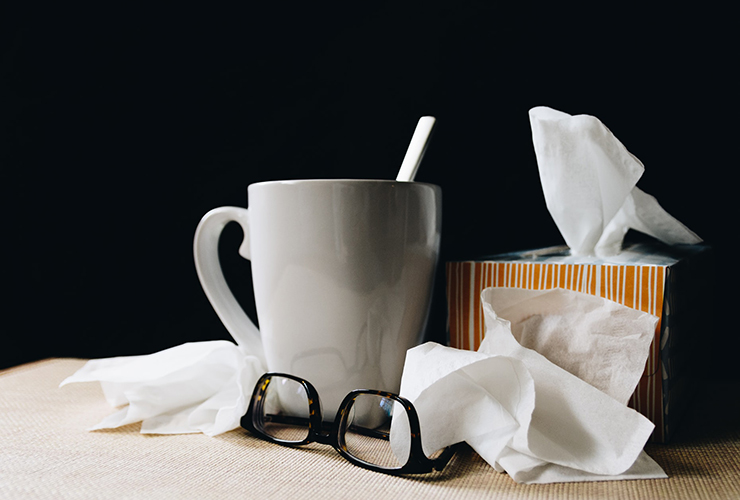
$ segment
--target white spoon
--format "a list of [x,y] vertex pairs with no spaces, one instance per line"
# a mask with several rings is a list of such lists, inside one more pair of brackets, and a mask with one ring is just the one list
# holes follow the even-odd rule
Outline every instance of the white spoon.
[[414,179],[419,166],[426,150],[436,119],[431,116],[423,116],[419,120],[396,179],[399,182],[412,182]]

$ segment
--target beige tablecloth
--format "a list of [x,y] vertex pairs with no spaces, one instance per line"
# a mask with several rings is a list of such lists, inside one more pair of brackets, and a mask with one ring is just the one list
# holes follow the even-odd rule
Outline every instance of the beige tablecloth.
[[[698,401],[683,440],[671,445],[648,445],[647,452],[664,468],[670,479],[654,480],[536,485],[517,485],[507,475],[496,472],[468,448],[459,452],[443,472],[416,478],[387,476],[352,466],[329,447],[314,445],[297,449],[281,447],[252,437],[238,430],[213,438],[199,434],[166,436],[140,435],[138,423],[116,430],[89,432],[84,430],[112,412],[97,383],[75,384],[58,389],[59,382],[84,364],[82,359],[51,359],[21,366],[0,372],[0,498],[117,498],[239,499],[346,498],[391,498],[412,499],[459,498],[534,499],[557,498],[740,499],[740,430],[736,383],[725,386],[714,384],[702,393],[706,401]],[[712,421],[708,428],[700,428],[696,422]]]

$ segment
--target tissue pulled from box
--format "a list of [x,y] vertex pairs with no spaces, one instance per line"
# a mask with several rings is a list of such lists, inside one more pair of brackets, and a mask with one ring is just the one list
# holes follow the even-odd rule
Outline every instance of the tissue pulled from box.
[[590,115],[572,115],[542,106],[533,108],[529,112],[533,142],[543,190],[547,207],[566,243],[574,255],[595,255],[602,257],[619,254],[626,231],[633,229],[647,234],[669,244],[696,244],[703,240],[664,210],[655,198],[637,188],[636,184],[644,172],[644,165],[631,154],[601,121]]
[[[519,291],[488,288],[481,293],[487,332],[478,352],[453,349],[429,342],[408,351],[400,394],[412,401],[419,414],[423,447],[428,455],[448,445],[464,441],[498,471],[505,471],[517,482],[534,483],[667,477],[661,468],[642,451],[654,427],[649,420],[624,404],[642,372],[657,318],[605,300],[566,290],[556,290],[524,296]],[[524,346],[517,340],[536,335],[541,329],[546,337],[534,346],[545,354]],[[404,433],[391,430],[392,446],[398,447]],[[570,355],[589,352],[598,359],[603,349],[609,360],[589,360],[589,355]],[[503,318],[496,309],[499,305],[513,317],[513,322]],[[564,301],[571,301],[575,306],[562,308]],[[608,339],[587,339],[594,336]]]
[[246,413],[252,389],[264,371],[260,358],[245,352],[244,348],[227,341],[208,341],[187,343],[148,355],[120,357],[90,360],[77,372],[63,381],[61,385],[77,382],[100,382],[105,398],[113,406],[124,406],[89,430],[121,427],[132,423],[141,422],[141,434],[176,434],[201,432],[211,437],[239,427],[241,417]]

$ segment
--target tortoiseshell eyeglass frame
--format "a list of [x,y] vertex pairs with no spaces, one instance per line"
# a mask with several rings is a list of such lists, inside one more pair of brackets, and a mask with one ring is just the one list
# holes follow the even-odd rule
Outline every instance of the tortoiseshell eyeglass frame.
[[[440,471],[447,465],[455,451],[453,446],[445,448],[436,458],[430,459],[423,452],[418,414],[410,400],[389,392],[363,389],[354,390],[345,396],[331,424],[324,423],[319,396],[317,391],[312,384],[304,379],[288,374],[272,372],[263,375],[255,386],[247,413],[241,418],[241,426],[259,438],[282,445],[297,446],[315,442],[332,446],[346,459],[355,465],[377,472],[395,475],[428,473],[434,470]],[[363,394],[376,395],[390,399],[402,405],[406,412],[411,433],[410,452],[406,463],[400,467],[385,467],[367,462],[351,454],[345,441],[345,433],[349,412],[356,398]],[[287,441],[272,436],[263,431],[261,418],[265,392],[273,377],[280,377],[290,379],[302,385],[308,397],[309,411],[307,437],[301,441]],[[326,431],[329,424],[330,428]]]

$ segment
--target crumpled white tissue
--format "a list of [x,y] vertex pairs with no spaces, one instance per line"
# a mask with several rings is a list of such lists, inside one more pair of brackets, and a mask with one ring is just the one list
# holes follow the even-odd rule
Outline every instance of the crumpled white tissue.
[[177,434],[201,432],[212,437],[236,428],[240,425],[240,419],[246,412],[254,385],[265,370],[259,358],[246,352],[243,348],[229,341],[208,341],[187,343],[148,355],[120,357],[90,360],[82,368],[62,382],[61,386],[76,382],[100,382],[106,400],[113,406],[126,406],[105,418],[90,430],[113,428],[141,421],[141,434]]
[[[501,291],[489,288],[481,292],[487,331],[478,352],[454,349],[429,342],[408,351],[400,394],[412,401],[419,414],[424,452],[429,454],[446,446],[465,441],[485,460],[500,472],[506,471],[517,483],[534,483],[657,478],[667,477],[661,468],[642,450],[654,427],[648,419],[624,404],[624,393],[633,391],[636,380],[633,373],[606,384],[611,396],[571,373],[590,361],[582,356],[565,370],[539,352],[520,345],[512,331],[533,328],[537,325],[520,326],[531,318],[544,317],[556,312],[562,293],[578,295],[576,302],[585,294],[557,289],[552,296],[536,295],[527,299],[506,299],[503,308],[518,317],[518,327],[500,316],[494,309]],[[614,345],[639,343],[646,352],[644,336],[652,336],[657,321],[655,317],[632,309],[615,313],[619,316],[612,334]],[[551,328],[550,343],[559,343],[556,339],[568,334],[567,310],[557,322],[565,329]],[[630,309],[603,299],[605,309]],[[573,351],[594,348],[579,341],[572,346]],[[598,321],[590,331],[596,335],[607,323]],[[603,364],[599,370],[614,372],[625,371],[621,366],[617,371]],[[394,448],[401,444],[393,429]],[[590,298],[586,298],[585,309],[593,307]],[[612,353],[612,362],[618,362],[619,353]],[[628,360],[634,369],[640,360]],[[583,321],[587,331],[590,322],[588,318]],[[521,312],[526,309],[532,313],[529,317]],[[638,375],[645,366],[643,357]]]
[[623,239],[630,228],[647,234],[669,244],[695,244],[703,240],[664,210],[655,198],[635,186],[644,171],[644,166],[609,130],[601,121],[590,115],[571,115],[543,106],[533,108],[529,112],[533,142],[546,204],[562,236],[574,255],[596,255],[600,257],[615,255],[621,251]]
[[497,287],[486,289],[484,297],[500,318],[506,318],[510,323],[512,334],[520,345],[535,351],[563,369],[594,386],[623,404],[627,404],[643,373],[658,320],[656,316],[592,295],[559,288],[544,290],[530,290],[518,288]]

